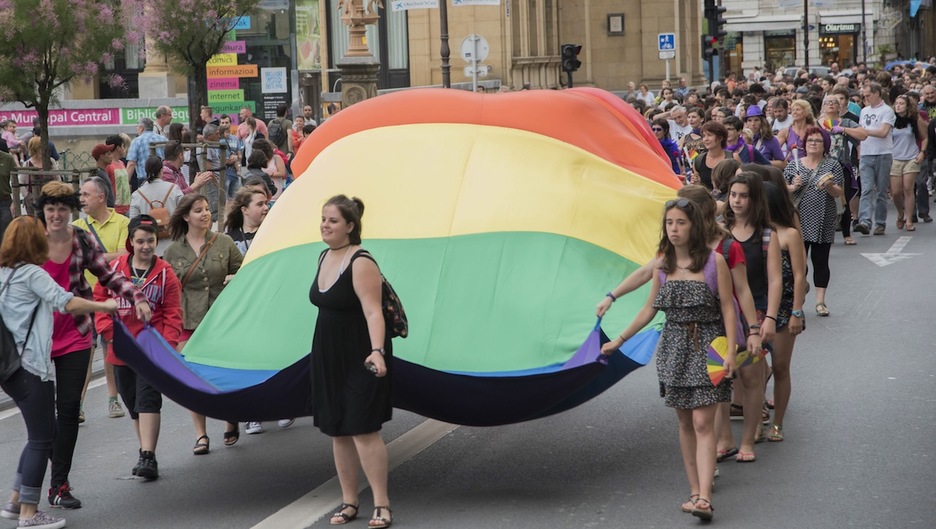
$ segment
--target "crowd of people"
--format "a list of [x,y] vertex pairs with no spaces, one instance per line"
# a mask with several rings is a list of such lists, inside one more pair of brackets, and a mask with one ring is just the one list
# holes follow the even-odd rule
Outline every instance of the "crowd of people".
[[[51,460],[51,486],[46,493],[50,506],[78,509],[83,503],[73,495],[70,479],[94,352],[100,340],[105,356],[109,417],[126,416],[118,398],[126,405],[138,442],[138,458],[130,473],[145,480],[158,480],[157,448],[163,395],[120,359],[113,346],[115,316],[134,334],[151,324],[180,353],[218,296],[236,273],[270,207],[290,181],[290,156],[316,128],[309,105],[293,123],[284,104],[268,125],[243,108],[237,129],[228,115],[216,116],[205,106],[195,132],[172,120],[172,110],[161,106],[153,119],[141,118],[136,139],[114,134],[91,150],[96,166],[77,193],[72,184],[50,176],[30,176],[25,182],[34,213],[12,219],[10,169],[22,165],[18,144],[0,142],[0,210],[4,211],[0,243],[0,315],[19,353],[20,364],[0,385],[20,409],[29,438],[22,453],[9,499],[0,511],[0,518],[17,519],[20,527],[55,529],[65,526],[65,520],[38,510],[47,466]],[[363,467],[374,492],[375,507],[369,528],[390,527],[392,520],[387,489],[387,452],[379,430],[392,411],[389,376],[391,348],[381,308],[381,276],[373,257],[360,247],[363,203],[339,195],[324,205],[321,236],[329,246],[320,259],[322,278],[314,282],[309,301],[320,307],[312,355],[315,375],[324,382],[310,398],[320,430],[334,438],[335,460],[345,500],[330,521],[335,524],[350,522],[358,513],[357,471]],[[191,411],[195,434],[194,456],[211,452],[206,416]],[[219,192],[229,195],[221,231],[215,231]],[[239,424],[227,423],[223,438],[228,447],[239,441]],[[247,433],[263,432],[260,422],[247,422]],[[24,161],[42,167],[37,152]],[[338,371],[332,366],[336,358],[347,364]],[[278,425],[287,428],[295,419],[286,417]],[[24,142],[32,149],[39,137]],[[150,155],[150,145],[156,143],[156,155]]]
[[[607,293],[595,310],[600,317],[621,297],[649,282],[650,296],[632,323],[602,349],[611,355],[663,309],[667,316],[656,359],[665,404],[677,410],[679,436],[690,492],[680,509],[704,519],[713,518],[712,485],[719,461],[756,462],[756,443],[784,441],[784,421],[792,390],[790,365],[797,336],[805,331],[805,292],[815,289],[815,315],[829,317],[830,251],[839,230],[846,245],[858,244],[852,234],[885,235],[889,199],[897,210],[896,230],[915,231],[917,222],[930,222],[929,201],[936,148],[936,67],[873,71],[860,64],[852,71],[818,79],[807,73],[728,77],[704,90],[664,82],[657,97],[646,83],[631,87],[625,98],[643,116],[685,186],[664,206],[658,255]],[[290,159],[316,127],[309,105],[293,120],[284,104],[268,124],[244,107],[236,120],[204,106],[193,130],[173,121],[172,108],[162,107],[138,123],[138,136],[110,135],[90,151],[96,165],[79,190],[50,176],[25,177],[27,216],[12,219],[10,172],[16,166],[42,167],[39,138],[17,136],[15,124],[4,123],[0,147],[0,314],[21,350],[22,367],[0,385],[21,410],[29,434],[10,497],[0,514],[27,527],[58,528],[66,522],[38,510],[47,462],[51,461],[50,505],[81,508],[69,481],[94,351],[99,339],[105,351],[109,417],[130,416],[140,446],[132,474],[151,481],[160,477],[156,455],[163,397],[113,351],[114,315],[135,333],[149,323],[180,352],[239,268],[271,206],[291,181]],[[323,206],[320,229],[328,248],[321,254],[309,301],[319,308],[312,350],[313,393],[310,398],[316,427],[333,438],[334,457],[343,499],[329,523],[345,524],[358,516],[358,469],[363,468],[375,496],[371,528],[387,527],[393,523],[387,486],[387,452],[379,430],[391,416],[392,346],[381,310],[381,277],[375,259],[361,246],[363,201],[336,195]],[[726,337],[726,378],[714,385],[705,370],[705,348],[718,336]],[[206,417],[192,411],[196,456],[212,451]],[[226,423],[222,439],[229,447],[240,440],[239,424]],[[738,363],[735,349],[769,361]],[[729,420],[742,419],[741,437],[735,441]],[[247,422],[246,433],[262,433],[261,422]],[[227,197],[227,211],[218,212],[219,194]],[[278,426],[287,428],[295,419],[284,416]]]
[[[663,310],[667,316],[656,355],[662,397],[677,412],[680,445],[690,491],[680,510],[706,520],[713,519],[712,486],[720,461],[755,462],[755,443],[784,441],[784,422],[792,390],[790,366],[796,338],[806,329],[805,294],[814,288],[816,316],[829,317],[830,251],[839,230],[846,246],[858,244],[851,232],[875,236],[886,235],[888,202],[892,200],[897,213],[894,229],[915,232],[917,222],[932,223],[929,211],[936,146],[936,67],[923,65],[876,72],[860,64],[854,69],[819,78],[801,69],[795,76],[762,74],[759,69],[749,78],[732,75],[703,92],[688,87],[682,78],[676,88],[665,82],[655,97],[646,84],[631,88],[624,98],[642,115],[685,186],[665,205],[657,256],[606,294],[595,310],[601,317],[615,300],[650,282],[650,297],[631,324],[602,348],[611,355]],[[716,385],[706,372],[707,348],[721,335],[728,340],[724,364],[728,375]],[[740,441],[735,444],[729,419],[743,419]],[[770,360],[738,363],[739,351]]]

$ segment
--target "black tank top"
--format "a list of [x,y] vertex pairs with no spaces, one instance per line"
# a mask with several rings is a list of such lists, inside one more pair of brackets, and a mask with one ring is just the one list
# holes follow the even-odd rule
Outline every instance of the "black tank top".
[[756,231],[748,240],[744,241],[736,239],[743,249],[745,256],[748,282],[754,301],[756,309],[766,310],[767,306],[767,290],[766,255],[764,249],[764,242],[765,238],[769,241],[770,232],[767,228],[759,235]]

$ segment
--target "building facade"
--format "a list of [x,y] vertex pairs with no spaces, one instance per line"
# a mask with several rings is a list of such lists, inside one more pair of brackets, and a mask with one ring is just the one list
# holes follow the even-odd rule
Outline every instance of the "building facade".
[[882,0],[722,0],[729,33],[722,54],[724,71],[748,72],[757,66],[771,71],[781,68],[808,64],[812,66],[838,64],[841,69],[849,68],[860,62],[881,63],[898,58],[925,58],[936,53],[931,29],[936,18],[932,9],[932,0],[921,2],[914,16],[910,16],[910,2]]

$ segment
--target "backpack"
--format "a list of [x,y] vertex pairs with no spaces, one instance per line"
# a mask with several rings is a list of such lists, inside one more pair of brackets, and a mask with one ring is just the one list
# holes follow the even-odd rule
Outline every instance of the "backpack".
[[[386,332],[390,338],[400,337],[405,339],[408,335],[408,320],[399,297],[386,277],[381,273],[382,284],[381,289],[381,304],[386,324]],[[376,262],[369,253],[365,252],[360,255],[369,259],[376,264]],[[323,261],[327,249],[321,253],[319,260],[319,267]]]
[[268,126],[268,132],[269,140],[277,147],[283,144],[287,138],[287,133],[283,126],[284,123],[282,119],[278,118],[272,120]]
[[[162,239],[169,238],[171,234],[170,232],[169,223],[171,215],[166,207],[165,207],[169,197],[176,185],[172,184],[166,194],[162,201],[150,201],[143,193],[141,189],[136,190],[142,199],[146,202],[150,209],[148,215],[154,218],[157,224],[157,239]],[[154,207],[154,203],[158,203],[160,207]]]
[[[16,341],[0,315],[0,383],[5,382],[18,370],[21,368],[20,351]],[[29,329],[27,333],[25,343],[28,341],[39,307],[38,301],[35,309],[34,309],[30,320]],[[0,290],[0,297],[6,290],[19,267],[14,267],[6,282]]]

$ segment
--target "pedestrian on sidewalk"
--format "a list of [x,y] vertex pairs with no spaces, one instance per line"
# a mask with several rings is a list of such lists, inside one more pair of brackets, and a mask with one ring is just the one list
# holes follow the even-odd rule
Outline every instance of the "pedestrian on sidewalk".
[[[58,285],[42,267],[49,259],[49,245],[43,224],[35,217],[21,216],[12,221],[0,246],[0,314],[20,353],[21,367],[0,384],[0,388],[13,399],[20,411],[26,426],[28,441],[22,452],[16,472],[9,501],[0,512],[0,517],[19,520],[19,526],[43,529],[57,529],[65,526],[65,520],[48,515],[38,510],[47,463],[53,450],[53,441],[56,437],[56,365],[51,357],[53,345],[54,319],[60,316],[81,316],[85,318],[94,311],[111,314],[117,310],[117,302],[110,300],[100,303],[89,301]],[[78,372],[82,380],[83,368]]]

